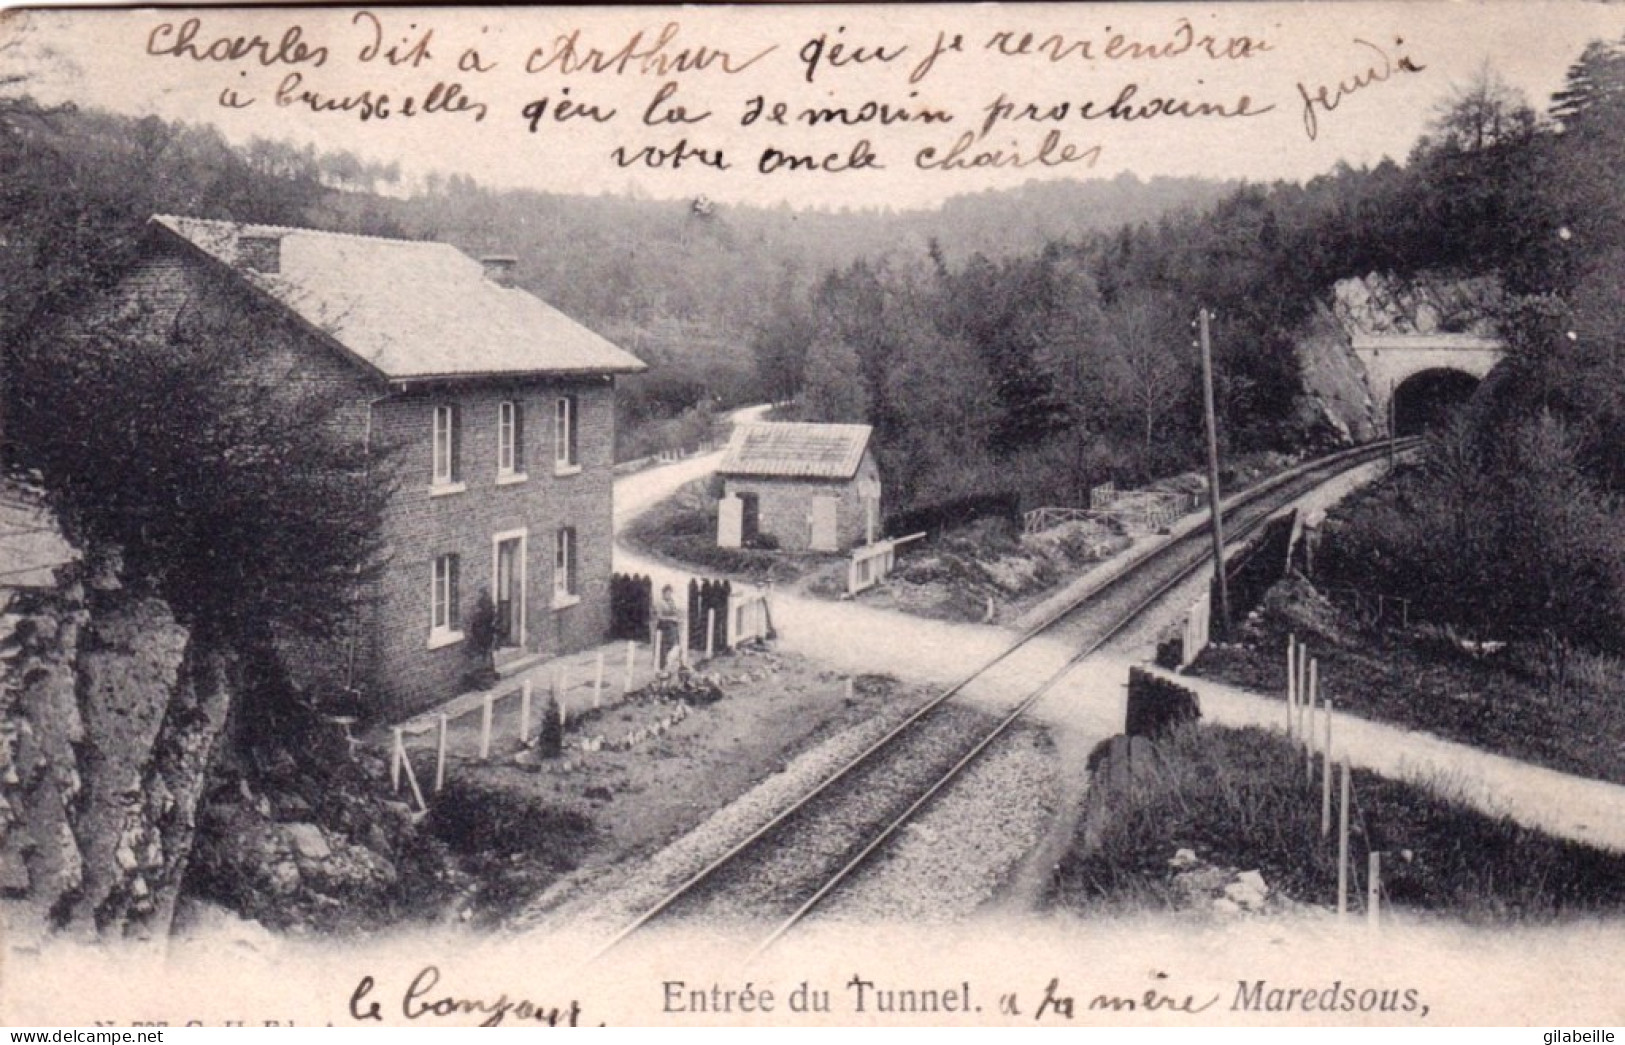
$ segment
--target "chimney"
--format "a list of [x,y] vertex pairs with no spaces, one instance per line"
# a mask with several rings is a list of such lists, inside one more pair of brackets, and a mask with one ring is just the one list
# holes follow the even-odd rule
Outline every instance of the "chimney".
[[237,244],[237,260],[241,267],[262,273],[275,274],[280,271],[280,237],[264,235],[244,235],[239,236]]
[[512,286],[512,273],[518,258],[506,255],[482,256],[481,261],[485,278],[501,286]]

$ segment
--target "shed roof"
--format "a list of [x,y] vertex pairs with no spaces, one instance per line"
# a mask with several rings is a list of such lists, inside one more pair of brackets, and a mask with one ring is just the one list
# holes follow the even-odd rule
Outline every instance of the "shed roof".
[[873,431],[869,425],[780,422],[760,422],[736,425],[717,471],[723,475],[835,479],[847,479],[855,476]]
[[[294,228],[158,215],[151,222],[186,241],[338,343],[355,357],[390,379],[450,378],[505,375],[626,373],[647,369],[641,361],[524,290],[502,286],[485,276],[482,264],[447,243],[389,239]],[[250,267],[239,247],[244,238],[276,239],[279,255],[274,273]]]

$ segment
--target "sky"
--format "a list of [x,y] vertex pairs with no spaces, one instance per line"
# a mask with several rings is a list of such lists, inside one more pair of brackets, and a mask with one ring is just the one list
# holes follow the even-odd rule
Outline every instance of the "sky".
[[1335,167],[1404,159],[1439,104],[1487,66],[1542,108],[1588,40],[1625,37],[1625,7],[1588,3],[1453,2],[1351,3],[923,5],[441,9],[429,8],[11,10],[0,23],[0,75],[18,75],[37,98],[213,124],[233,143],[264,136],[399,164],[410,175],[463,173],[491,186],[837,208],[934,206],[950,195],[1018,185],[1030,179],[1176,175],[1258,180],[1305,179]]

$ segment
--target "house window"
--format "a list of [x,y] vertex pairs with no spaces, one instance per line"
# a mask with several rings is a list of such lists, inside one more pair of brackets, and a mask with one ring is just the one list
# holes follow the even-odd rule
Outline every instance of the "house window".
[[498,480],[516,481],[525,478],[522,404],[515,401],[503,401],[499,403],[498,418]]
[[579,600],[577,570],[577,536],[574,527],[563,527],[556,532],[556,540],[553,606],[561,607],[575,604]]
[[555,473],[566,474],[579,470],[578,435],[579,410],[577,396],[560,396],[556,401],[555,446]]
[[431,597],[431,628],[429,638],[430,649],[458,641],[462,639],[459,592],[459,556],[452,554],[437,556],[433,562]]
[[433,414],[433,431],[432,488],[435,492],[454,492],[462,489],[460,461],[461,451],[461,412],[459,406],[453,405],[435,406]]

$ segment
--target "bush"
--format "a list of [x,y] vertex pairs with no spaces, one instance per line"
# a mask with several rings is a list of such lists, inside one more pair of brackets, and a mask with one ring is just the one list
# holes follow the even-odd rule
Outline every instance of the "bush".
[[436,798],[427,823],[432,833],[459,854],[506,856],[519,853],[567,852],[583,843],[593,832],[592,820],[577,811],[541,805],[528,796],[482,782],[477,778],[453,777]]
[[1021,524],[1020,495],[1012,490],[993,493],[972,495],[919,507],[886,517],[883,532],[896,536],[904,536],[918,532],[925,532],[934,536],[946,530],[964,527],[972,522],[986,518],[999,518],[1009,521],[1019,530]]
[[537,743],[537,751],[544,758],[556,758],[562,753],[563,741],[563,725],[560,719],[560,707],[550,695],[543,709],[541,725]]
[[14,352],[9,429],[16,466],[37,471],[51,507],[73,542],[94,552],[114,547],[122,554],[124,583],[159,593],[201,641],[246,649],[289,634],[324,641],[350,625],[356,594],[382,570],[381,522],[395,483],[384,448],[344,437],[335,421],[342,404],[300,388],[245,379],[241,349],[283,321],[264,306],[205,301],[169,316],[104,306],[96,316],[43,329]]
[[1409,599],[1420,617],[1452,627],[1471,640],[1532,641],[1558,650],[1569,644],[1594,650],[1625,651],[1625,519],[1580,472],[1572,445],[1556,420],[1543,416],[1508,428],[1485,450],[1463,421],[1429,442],[1420,465],[1348,500],[1328,522],[1319,567],[1331,583]]

